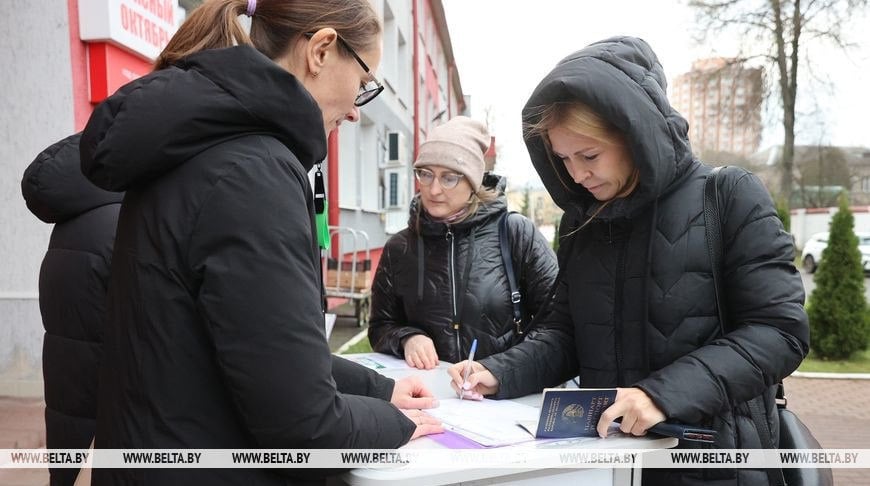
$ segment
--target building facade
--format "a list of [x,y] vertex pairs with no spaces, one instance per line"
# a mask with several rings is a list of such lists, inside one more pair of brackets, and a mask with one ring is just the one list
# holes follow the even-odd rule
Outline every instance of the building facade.
[[677,76],[671,83],[669,97],[672,104],[689,122],[689,137],[694,151],[698,154],[713,152],[726,152],[747,156],[757,151],[760,145],[762,129],[761,114],[763,91],[763,69],[748,67],[734,59],[712,58],[695,61],[690,72]]
[[[790,208],[811,208],[836,206],[839,193],[847,190],[851,205],[870,206],[870,148],[861,146],[838,146],[796,145],[794,149],[792,198]],[[748,157],[748,165],[773,195],[781,192],[781,163],[782,145],[773,145]]]
[[[52,143],[83,128],[95,104],[127,82],[150,71],[151,62],[184,18],[185,10],[197,7],[199,0],[47,0],[17,4],[14,15],[4,15],[0,21],[0,79],[3,83],[0,156],[0,197],[4,201],[0,213],[2,247],[0,281],[0,395],[42,396],[41,355],[43,331],[38,303],[38,273],[52,227],[37,220],[26,208],[19,189],[24,170],[39,152]],[[329,155],[323,166],[328,185],[330,223],[367,231],[375,265],[379,251],[388,237],[406,225],[408,205],[415,189],[411,166],[415,153],[431,127],[469,110],[461,87],[441,0],[370,0],[384,21],[383,62],[376,74],[386,87],[383,94],[362,109],[360,123],[346,123],[329,137]]]

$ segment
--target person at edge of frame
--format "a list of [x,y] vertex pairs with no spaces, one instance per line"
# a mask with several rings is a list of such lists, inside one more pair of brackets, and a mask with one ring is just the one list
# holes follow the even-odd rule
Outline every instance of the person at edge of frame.
[[[81,174],[79,152],[80,132],[56,142],[42,151],[26,169],[22,178],[22,194],[29,210],[41,220],[54,226],[39,272],[39,307],[45,332],[42,353],[42,372],[44,380],[46,449],[86,449],[90,447],[96,428],[98,377],[105,323],[105,305],[107,289],[109,285],[112,250],[123,193],[106,191],[95,186]],[[51,486],[73,485],[77,480],[87,481],[88,471],[70,467],[49,467],[49,477]]]

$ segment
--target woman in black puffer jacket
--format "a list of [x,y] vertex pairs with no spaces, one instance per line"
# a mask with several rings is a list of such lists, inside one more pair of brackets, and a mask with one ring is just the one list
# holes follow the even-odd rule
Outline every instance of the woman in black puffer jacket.
[[499,247],[499,220],[508,211],[504,193],[506,179],[484,172],[484,155],[491,141],[484,124],[465,117],[456,117],[431,131],[421,148],[414,168],[421,190],[411,204],[409,227],[392,237],[386,244],[373,284],[369,337],[374,350],[403,357],[410,366],[427,369],[434,368],[439,360],[455,362],[465,358],[474,339],[478,339],[477,356],[482,357],[503,351],[522,339],[532,316],[542,307],[557,272],[555,255],[544,238],[529,220],[517,214],[507,217],[507,230],[513,269],[522,300],[522,320],[516,324],[509,283]]
[[[712,169],[694,158],[687,137],[688,124],[668,103],[663,69],[652,49],[641,38],[617,37],[595,43],[565,58],[539,84],[524,109],[525,138],[531,159],[553,199],[566,211],[561,223],[560,272],[553,299],[537,326],[537,332],[515,348],[474,363],[474,372],[468,377],[471,399],[486,395],[505,398],[534,393],[579,374],[580,385],[587,388],[618,388],[615,402],[603,412],[597,431],[604,437],[612,420],[622,416],[621,431],[641,436],[656,423],[666,420],[715,429],[718,433],[714,447],[722,449],[758,449],[777,442],[779,424],[774,399],[775,384],[795,370],[808,351],[809,333],[802,281],[794,265],[794,243],[778,218],[769,194],[755,175],[734,166],[720,171],[717,181],[722,235],[721,292],[725,322],[720,321],[705,228],[704,188]],[[748,468],[649,469],[643,471],[643,485],[676,485],[761,486],[769,484],[768,471]],[[464,362],[449,369],[457,390],[463,383]],[[680,447],[698,447],[697,443],[681,442]],[[755,421],[750,406],[759,410]]]
[[[39,154],[26,170],[22,180],[22,192],[28,208],[43,222],[55,224],[39,275],[39,302],[45,333],[42,356],[45,397],[46,446],[50,449],[87,449],[93,439],[96,426],[98,367],[102,353],[105,306],[115,232],[123,193],[102,190],[86,179],[80,169],[79,144],[80,134],[75,134],[52,145]],[[72,468],[50,468],[51,485],[73,485],[80,470]]]

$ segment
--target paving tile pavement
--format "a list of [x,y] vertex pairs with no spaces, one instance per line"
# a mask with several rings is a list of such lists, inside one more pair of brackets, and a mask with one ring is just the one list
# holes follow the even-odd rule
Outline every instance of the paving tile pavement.
[[[790,377],[784,381],[790,409],[795,411],[811,430],[825,448],[849,448],[870,449],[870,380],[851,380]],[[44,447],[44,403],[42,399],[29,399],[0,397],[0,449],[15,448],[35,448]],[[30,469],[0,471],[0,486],[35,486],[48,485],[48,474],[46,470]],[[839,486],[870,486],[870,471],[861,469],[834,469],[835,483]]]
[[[45,406],[43,398],[18,398],[0,397],[0,449],[25,448],[40,448],[45,446],[44,410]],[[0,485],[7,486],[39,486],[49,484],[49,477],[47,469],[8,469],[0,471]]]
[[[813,433],[823,447],[831,449],[842,448],[870,449],[870,380],[823,379],[796,377],[790,377],[783,381],[789,408],[795,412]],[[839,486],[870,486],[870,472],[866,469],[833,469],[835,484]]]

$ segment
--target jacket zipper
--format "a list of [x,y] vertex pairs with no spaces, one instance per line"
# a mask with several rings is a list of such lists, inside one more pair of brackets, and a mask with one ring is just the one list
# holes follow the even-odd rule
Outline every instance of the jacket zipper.
[[[614,302],[615,304],[614,316],[615,332],[615,348],[617,371],[617,386],[626,386],[623,382],[623,352],[622,347],[623,325],[623,315],[622,308],[623,292],[625,272],[625,249],[628,241],[627,237],[620,242],[618,250],[615,296]],[[612,245],[612,221],[608,225],[610,236],[610,242]]]
[[446,238],[450,245],[449,254],[449,265],[451,289],[452,309],[453,309],[454,321],[452,324],[454,330],[456,347],[456,355],[457,361],[461,356],[459,329],[460,323],[455,321],[460,317],[456,315],[457,311],[456,280],[455,267],[455,241],[454,236],[449,225],[447,226]]

